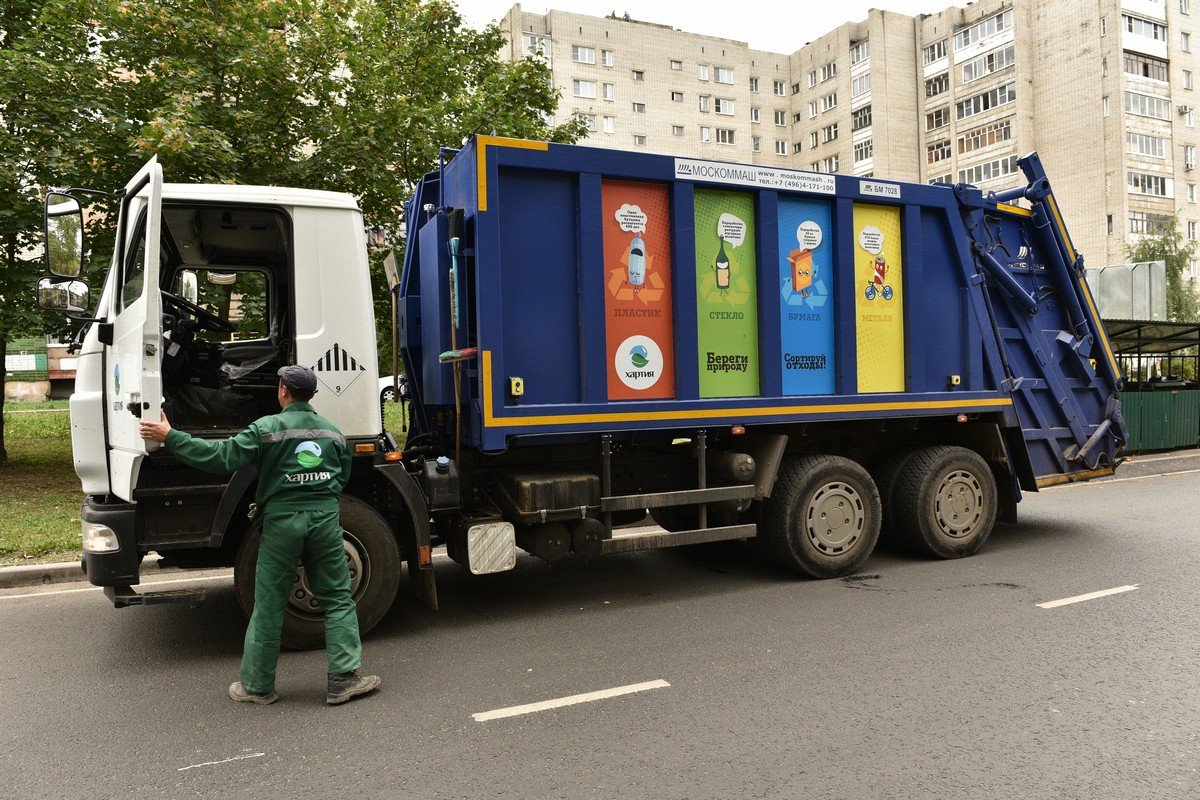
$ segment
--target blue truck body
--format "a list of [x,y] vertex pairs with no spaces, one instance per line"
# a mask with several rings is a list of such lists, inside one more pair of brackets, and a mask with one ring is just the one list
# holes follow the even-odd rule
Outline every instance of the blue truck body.
[[[824,424],[869,423],[875,431],[923,420],[985,421],[1003,439],[1003,467],[1019,490],[1111,473],[1127,434],[1116,397],[1122,380],[1082,272],[1083,268],[1036,153],[1019,160],[1026,181],[1009,192],[986,194],[969,185],[926,185],[481,136],[444,155],[442,166],[422,179],[406,209],[408,236],[401,278],[400,340],[415,399],[414,432],[485,455],[594,439],[600,434],[629,439],[649,431],[782,430],[810,433]],[[615,324],[605,305],[614,256],[605,247],[606,193],[623,181],[666,200],[663,223],[671,258],[656,263],[668,283],[673,381],[669,397],[615,399],[606,327]],[[705,389],[705,299],[703,238],[710,234],[699,205],[722,195],[752,210],[753,251],[739,256],[758,290],[749,297],[758,339],[739,363],[756,366],[757,386],[716,397]],[[791,252],[785,223],[806,202],[827,248],[825,310],[832,314],[831,341],[819,356],[793,357],[798,335],[785,324],[789,309],[774,291]],[[879,303],[887,290],[900,309],[881,357],[893,383],[881,392],[862,379],[875,341],[861,331],[875,318],[863,312],[864,296]],[[855,215],[899,226],[887,232],[891,259],[904,267],[895,286],[863,285],[856,261],[872,242]],[[829,383],[808,393],[794,389],[786,373],[791,363],[823,365]],[[468,357],[444,364],[438,355],[466,348]],[[457,328],[451,325],[451,293],[461,308]],[[459,241],[452,283],[449,240]]]

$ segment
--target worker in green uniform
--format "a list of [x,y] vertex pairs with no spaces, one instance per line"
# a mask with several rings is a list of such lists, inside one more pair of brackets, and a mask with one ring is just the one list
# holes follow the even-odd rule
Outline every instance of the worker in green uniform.
[[255,577],[254,607],[246,633],[240,680],[230,685],[229,694],[234,700],[268,705],[278,699],[275,681],[284,611],[301,560],[309,583],[324,613],[328,664],[327,703],[338,704],[378,688],[380,677],[360,675],[361,642],[339,516],[339,496],[350,477],[351,458],[343,434],[308,403],[318,390],[314,371],[294,364],[280,369],[277,396],[282,412],[259,419],[232,438],[219,442],[200,439],[171,428],[164,412],[159,423],[144,422],[139,426],[142,438],[164,443],[167,451],[187,465],[211,473],[230,473],[252,464],[258,467],[256,508],[264,516]]

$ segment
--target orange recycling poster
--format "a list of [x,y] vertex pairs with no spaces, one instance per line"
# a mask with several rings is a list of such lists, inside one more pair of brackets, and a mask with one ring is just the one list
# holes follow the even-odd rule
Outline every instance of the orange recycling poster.
[[608,396],[610,400],[674,398],[673,335],[670,273],[669,196],[665,185],[605,180],[602,185],[606,344],[608,366]]

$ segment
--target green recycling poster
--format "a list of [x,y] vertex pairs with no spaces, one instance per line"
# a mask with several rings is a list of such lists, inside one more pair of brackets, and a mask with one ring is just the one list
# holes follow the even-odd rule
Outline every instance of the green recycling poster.
[[695,193],[695,236],[699,365],[699,393],[702,398],[756,396],[760,395],[757,309],[756,260],[753,194],[697,189]]

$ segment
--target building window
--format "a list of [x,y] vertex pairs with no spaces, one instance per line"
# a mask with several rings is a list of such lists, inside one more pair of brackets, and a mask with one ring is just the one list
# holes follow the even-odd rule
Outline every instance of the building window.
[[682,62],[678,60],[670,60],[670,69],[678,71],[682,69]]
[[751,123],[760,123],[760,112],[761,111],[759,107],[751,107],[750,112]]
[[1129,217],[1129,230],[1130,234],[1147,235],[1158,235],[1170,231],[1172,216],[1141,211],[1131,211]]
[[670,96],[672,101],[677,102],[682,102],[684,98],[683,92],[679,91],[671,91]]
[[856,131],[868,127],[872,124],[872,106],[868,104],[852,112],[852,131]]
[[792,150],[793,154],[798,154],[802,152],[802,142],[797,141],[792,144]]
[[716,128],[716,140],[718,144],[722,144],[731,145],[735,144],[735,130],[726,128]]
[[1184,52],[1190,52],[1190,33],[1186,32],[1180,32],[1180,38],[1181,50]]
[[1128,171],[1127,176],[1127,181],[1130,192],[1140,194],[1163,197],[1169,196],[1170,179],[1165,176],[1133,171]]
[[926,98],[932,98],[949,90],[949,72],[943,72],[925,80],[925,90]]
[[1102,16],[1099,21],[1100,34],[1102,37],[1105,36],[1107,31],[1106,26],[1106,17]]
[[751,77],[749,80],[749,91],[752,93],[759,93],[759,77]]
[[950,140],[944,140],[927,145],[927,163],[932,164],[951,158],[952,154],[952,148]]
[[1193,74],[1191,70],[1185,70],[1182,71],[1183,87],[1186,90],[1193,90]]
[[809,145],[810,149],[816,149],[819,145],[819,134],[816,130],[809,133]]
[[1107,95],[1102,98],[1102,113],[1104,117],[1108,117],[1110,113],[1109,97]]
[[709,65],[698,65],[697,69],[698,79],[705,81],[709,80]]
[[793,83],[791,89],[792,96],[793,95],[799,94],[801,90],[800,83]]
[[951,174],[945,174],[933,178],[928,181],[930,185],[950,185],[952,178]]
[[611,101],[615,99],[615,85],[611,83],[603,83],[603,99]]
[[634,146],[645,146],[647,140],[645,135],[639,134],[633,134],[632,138]]
[[775,145],[775,151],[776,155],[783,156],[787,156],[787,142],[784,140],[776,140]]
[[1017,155],[1004,157],[963,169],[958,170],[958,182],[976,184],[984,181],[1012,174],[1017,171]]
[[838,138],[838,123],[834,123],[824,127],[822,130],[822,143],[827,143]]
[[1122,14],[1122,21],[1127,32],[1156,40],[1165,42],[1167,38],[1166,25],[1127,14]]
[[859,163],[867,160],[873,158],[873,139],[867,139],[855,144],[853,150],[854,162]]
[[584,122],[586,130],[590,132],[595,132],[598,130],[597,123],[597,118],[595,114],[588,114],[576,113],[575,116]]
[[957,154],[963,154],[984,148],[999,143],[1012,140],[1012,121],[1007,119],[1002,121],[983,126],[966,132],[957,137]]
[[925,131],[932,131],[945,126],[949,124],[950,118],[950,111],[948,106],[946,106],[927,113]]
[[1166,141],[1163,137],[1126,131],[1126,140],[1129,153],[1135,155],[1162,158],[1166,158]]
[[543,58],[548,64],[551,62],[552,44],[551,38],[547,36],[538,36],[529,34],[525,34],[522,39],[523,43],[523,55],[527,57],[531,56]]
[[947,56],[947,40],[943,39],[923,48],[924,64],[928,65]]
[[824,65],[820,69],[820,81],[823,82],[829,80],[837,75],[837,65],[835,60]]
[[777,109],[774,112],[774,124],[777,126],[784,126],[786,123],[786,111]]
[[1161,59],[1129,52],[1124,52],[1122,61],[1125,74],[1151,79],[1164,82],[1168,81],[1168,62]]
[[1184,123],[1186,127],[1194,127],[1194,111],[1189,107],[1184,115]]
[[711,128],[707,126],[700,126],[700,141],[706,143],[711,141]]
[[838,103],[838,99],[837,92],[833,92],[826,95],[821,98],[821,111],[823,112],[828,111],[836,107]]
[[611,116],[603,116],[603,132],[611,134],[615,132],[615,117]]
[[1197,221],[1187,221],[1187,238],[1193,242],[1197,239]]
[[1112,235],[1114,230],[1113,221],[1113,215],[1108,213],[1107,218],[1107,234]]
[[1000,49],[973,59],[962,66],[962,80],[965,84],[1011,67],[1015,62],[1015,46],[1010,44]]
[[784,81],[778,80],[773,80],[773,94],[776,96],[785,96],[786,85]]
[[855,97],[870,91],[871,87],[871,76],[868,71],[859,76],[852,79],[851,86],[851,96]]
[[635,113],[645,113],[646,107],[644,103],[638,102],[632,102],[632,111]]
[[824,171],[831,173],[836,172],[839,168],[839,157],[835,154],[824,159]]
[[614,57],[613,51],[609,50],[601,50],[601,62],[604,67],[612,67],[614,62],[613,55]]
[[1101,63],[1102,71],[1102,77],[1108,77],[1108,61],[1107,57],[1102,57]]
[[752,152],[761,152],[761,136],[754,135],[756,136],[752,136]]
[[640,70],[632,70],[632,79],[635,81],[644,81],[645,75],[644,71]]
[[1004,85],[956,103],[957,119],[964,119],[1015,101],[1015,81]]
[[816,117],[818,113],[818,101],[814,101],[809,103],[808,110],[808,115],[810,119]]
[[707,95],[698,95],[698,110],[701,112],[708,112],[710,107],[710,100],[711,96]]
[[1196,203],[1196,184],[1187,184],[1187,202],[1192,203]]
[[1013,13],[1011,8],[982,20],[954,34],[954,50],[959,50],[1012,27],[1013,23]]
[[802,112],[797,112],[792,115],[792,120],[793,124],[799,124],[802,120],[803,116]]
[[1155,96],[1125,91],[1125,111],[1130,114],[1166,120],[1170,118],[1170,104],[1169,100]]
[[870,54],[869,40],[865,39],[852,45],[850,49],[850,62],[851,66],[856,65],[869,58]]
[[1190,11],[1190,0],[1179,0],[1180,13],[1184,14],[1188,14]]
[[588,64],[596,64],[595,50],[594,48],[572,45],[572,60],[577,63]]
[[1184,145],[1183,147],[1184,163],[1185,169],[1194,169],[1196,165],[1196,145]]
[[594,99],[596,96],[596,83],[593,81],[577,80],[573,80],[573,92],[575,97],[589,98]]
[[732,115],[735,113],[734,108],[734,102],[732,99],[724,98],[716,98],[714,104],[714,109],[717,114],[728,115]]
[[[807,79],[809,88],[811,88],[817,84],[817,74],[816,70],[813,70],[808,73]],[[793,94],[798,93],[799,84],[793,84]]]
[[672,135],[678,137],[684,136],[684,126],[678,125],[672,125]]
[[734,71],[730,68],[715,67],[715,73],[714,78],[715,82],[725,84],[732,85],[734,82]]
[[821,165],[821,161],[815,161],[810,163],[810,167],[812,171],[820,171]]

